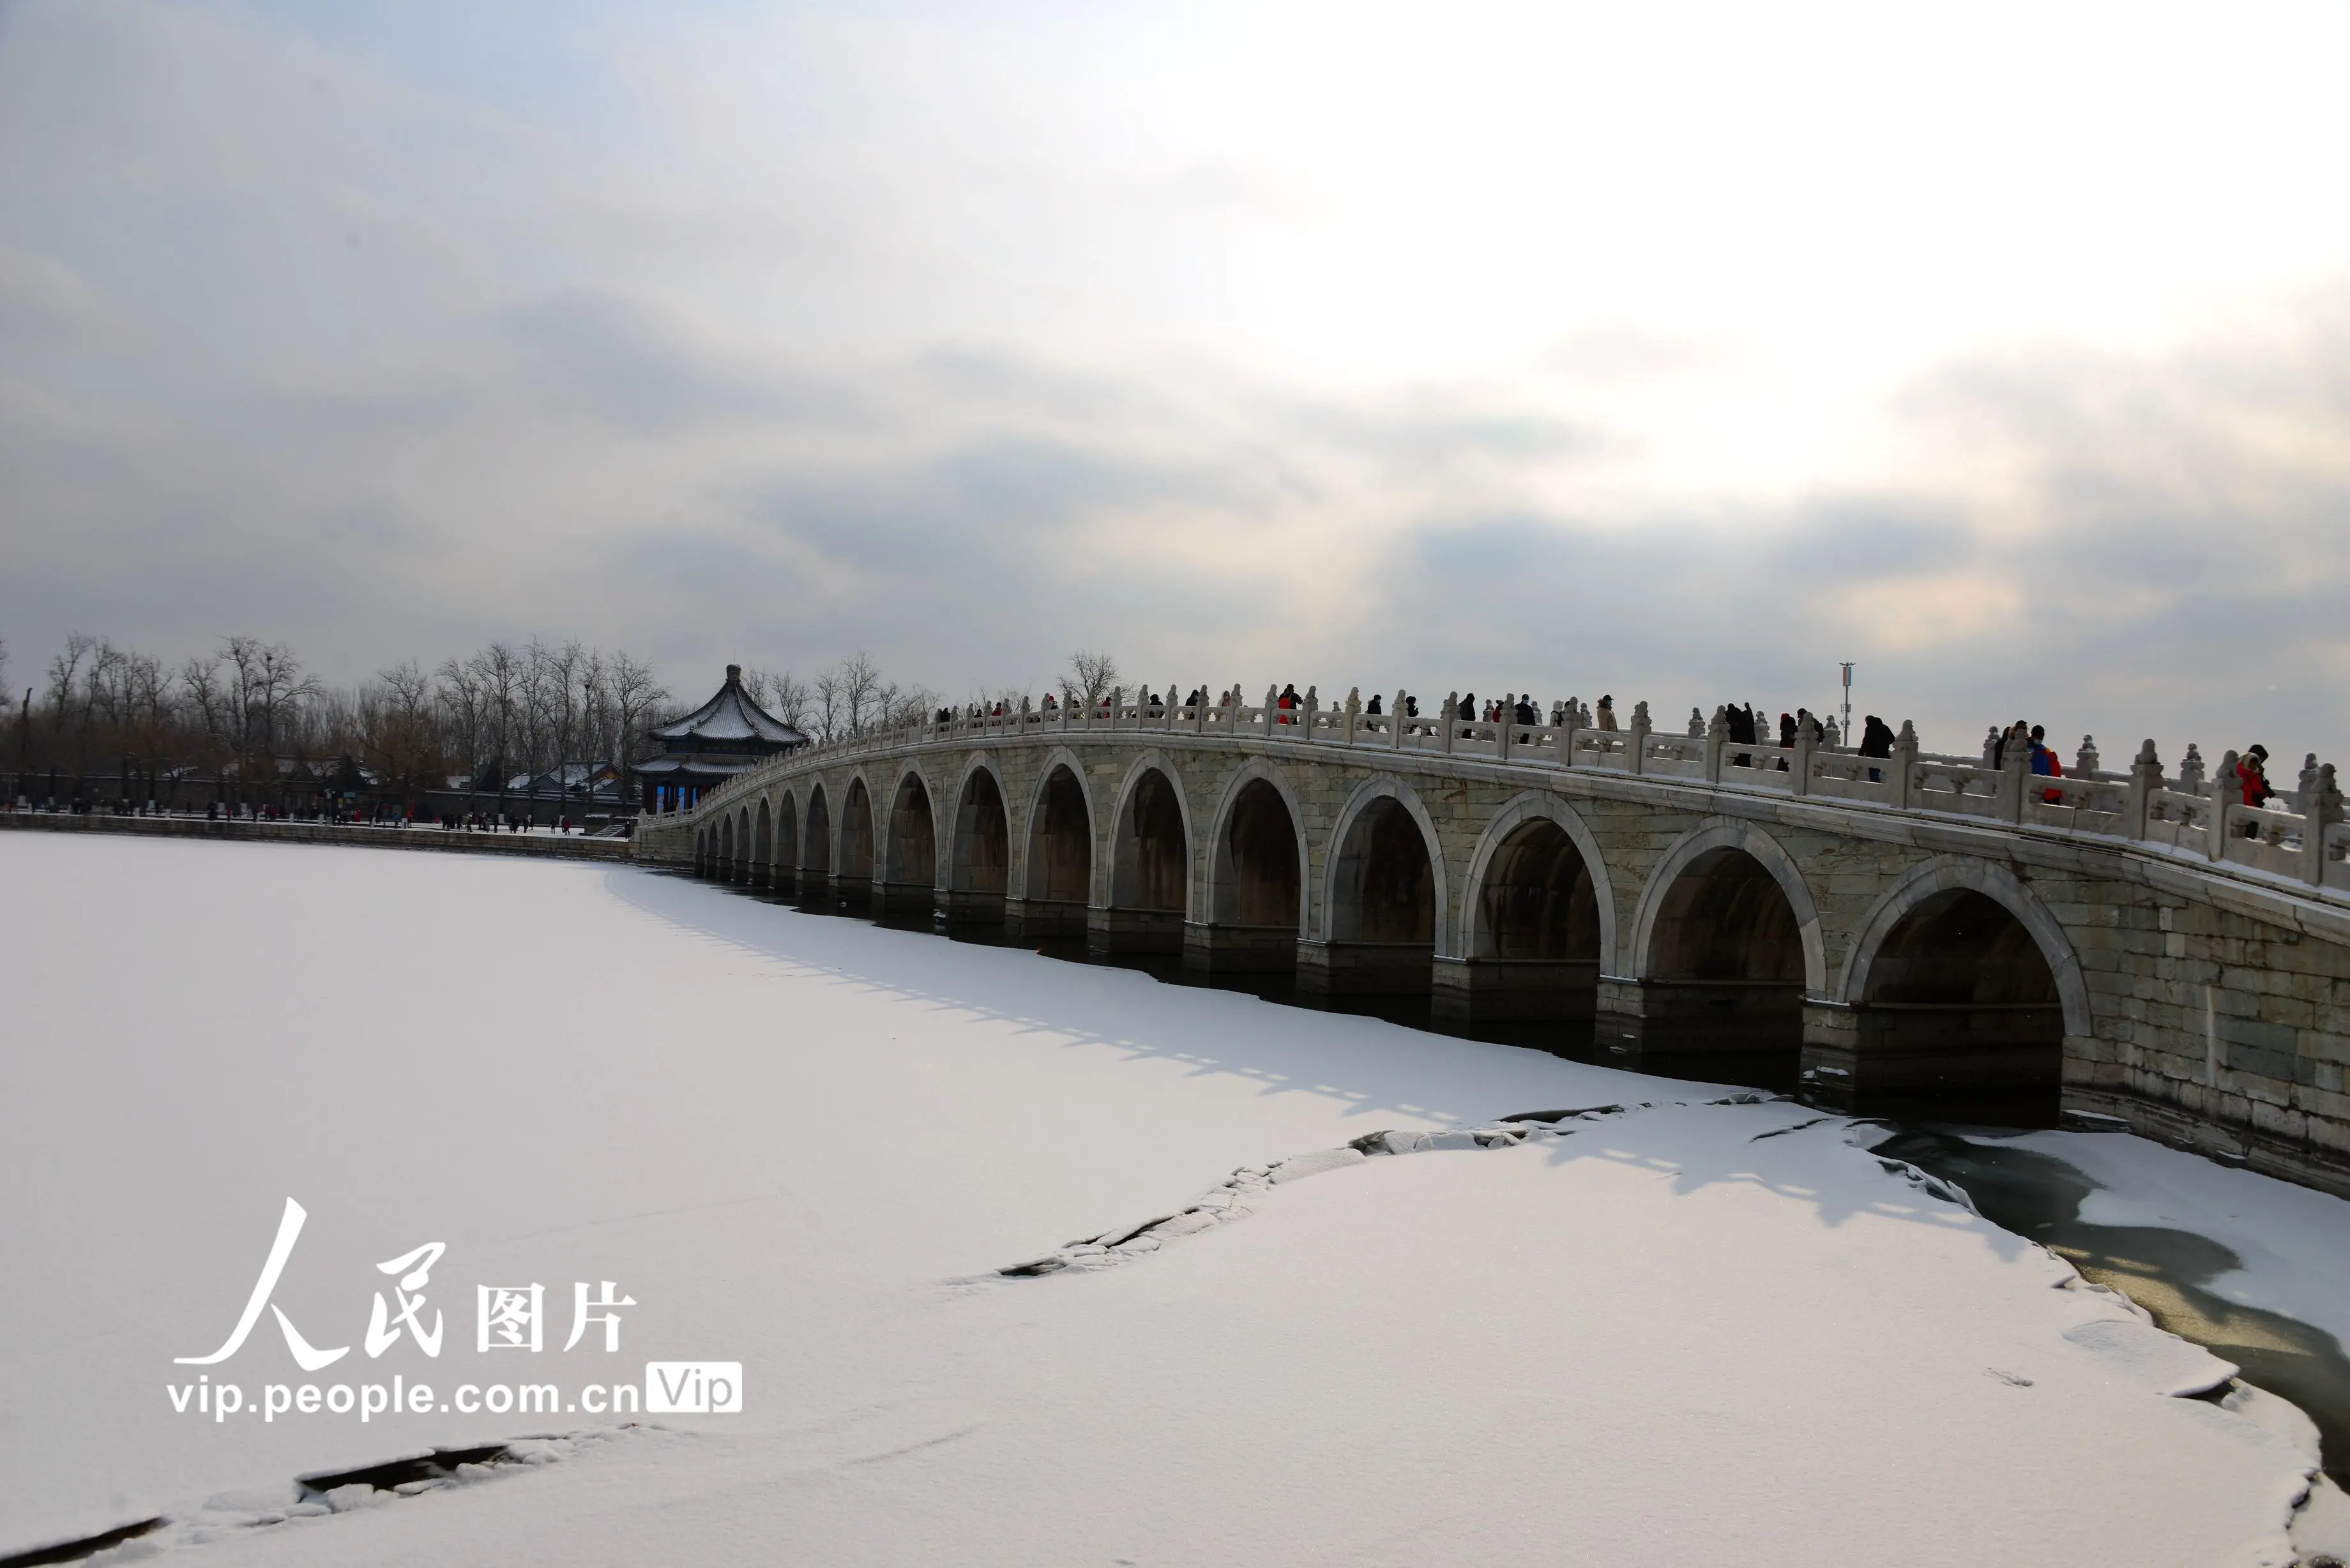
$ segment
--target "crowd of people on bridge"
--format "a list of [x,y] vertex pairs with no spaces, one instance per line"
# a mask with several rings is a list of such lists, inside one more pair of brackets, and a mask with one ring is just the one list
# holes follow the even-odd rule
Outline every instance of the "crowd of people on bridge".
[[[1803,739],[1816,746],[1843,739],[1862,757],[1889,759],[1898,736],[1881,715],[1866,714],[1858,736],[1835,737],[1833,728],[1804,707],[1779,713],[1774,732],[1767,727],[1767,710],[1742,701],[1721,706],[1731,746],[1751,748],[1729,753],[1724,760],[1730,767],[1789,769],[1787,754],[1758,759],[1757,752],[1774,743],[1779,753],[1793,753]],[[1572,698],[1539,707],[1528,692],[1480,701],[1473,691],[1463,691],[1449,713],[1456,722],[1561,728],[1584,722],[1605,733],[1621,729],[1611,694],[1603,694],[1586,714]],[[1984,764],[1997,770],[2017,756],[2026,757],[2032,775],[2064,778],[2064,766],[2046,740],[2045,727],[2020,720],[1993,732],[1985,747]],[[2277,794],[2266,777],[2267,747],[2256,743],[2242,753],[2234,769],[2243,805],[2259,808]],[[1312,687],[1302,696],[1294,682],[1284,682],[1270,697],[1274,724],[1297,725],[1315,703]],[[1013,718],[1031,711],[1023,698],[1016,711],[1006,700],[937,709],[936,722]],[[1227,688],[1211,700],[1205,685],[1191,689],[1176,706],[1183,711],[1243,706],[1241,687]],[[1400,692],[1396,714],[1405,735],[1438,733],[1422,717],[1418,697]],[[1172,693],[1154,693],[1146,684],[1133,699],[1138,711],[1155,719],[1168,716]],[[1047,691],[1035,711],[1046,720],[1059,716],[1064,700]],[[1388,717],[1387,698],[1376,690],[1360,711],[1368,717]],[[1105,692],[1092,704],[1097,718],[1113,718],[1119,698]],[[2064,791],[2054,787],[2041,790],[2043,802],[2062,805]],[[1869,782],[1883,782],[1882,768],[1867,768]],[[2258,836],[2258,825],[2247,825],[2246,833]]]

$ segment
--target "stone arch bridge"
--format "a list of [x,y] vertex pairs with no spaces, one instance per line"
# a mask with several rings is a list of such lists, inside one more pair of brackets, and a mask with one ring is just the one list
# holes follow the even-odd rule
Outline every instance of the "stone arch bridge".
[[2288,812],[2232,802],[2232,753],[2208,783],[2192,748],[2178,777],[2166,776],[2150,741],[2125,772],[2102,771],[2091,744],[2063,780],[1919,750],[1910,726],[1885,757],[1802,740],[1792,748],[1731,741],[1722,715],[1660,733],[1641,707],[1623,730],[1571,706],[1544,725],[1396,716],[1403,692],[1388,709],[1104,703],[930,723],[799,750],[739,776],[692,810],[640,821],[639,859],[892,917],[1001,927],[1016,940],[1082,937],[1097,953],[1164,953],[1205,974],[1287,974],[1307,998],[1424,997],[1439,1017],[1471,1023],[1545,1022],[1623,1065],[1782,1085],[1857,1113],[2105,1116],[2303,1182],[2350,1194],[2350,843],[2331,768],[2308,770]]

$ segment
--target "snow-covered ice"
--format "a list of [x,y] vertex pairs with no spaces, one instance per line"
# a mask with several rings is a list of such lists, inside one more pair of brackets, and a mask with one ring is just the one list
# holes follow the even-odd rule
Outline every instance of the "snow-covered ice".
[[2079,1205],[2079,1218],[2089,1224],[2119,1227],[2158,1227],[2182,1231],[2216,1241],[2236,1255],[2240,1266],[2209,1281],[2206,1288],[2230,1301],[2282,1314],[2325,1331],[2350,1345],[2350,1203],[2245,1169],[2228,1168],[2203,1158],[2126,1135],[2049,1131],[1979,1141],[2033,1150],[2064,1161],[2096,1184]]
[[[1711,1089],[834,919],[638,870],[294,846],[132,842],[0,835],[0,1006],[8,1042],[0,1106],[0,1552],[167,1511],[151,1545],[224,1563],[783,1561],[982,1563],[1513,1562],[2279,1564],[2312,1468],[2304,1421],[2228,1386],[2228,1368],[1859,1142],[1842,1119]],[[744,1412],[637,1422],[580,1414],[198,1417],[167,1397],[236,1321],[288,1196],[310,1216],[273,1299],[313,1345],[353,1346],[341,1364],[306,1376],[267,1314],[215,1381],[641,1381],[646,1359],[741,1361]],[[529,1435],[519,1458],[455,1484],[295,1505],[290,1477]],[[403,1337],[374,1360],[364,1347],[379,1262],[444,1241],[425,1294],[446,1319],[438,1357]],[[546,1284],[544,1351],[476,1350],[476,1284]],[[609,1280],[632,1297],[613,1356],[594,1332],[568,1352],[572,1282]],[[1505,1114],[1621,1106],[1500,1128]]]

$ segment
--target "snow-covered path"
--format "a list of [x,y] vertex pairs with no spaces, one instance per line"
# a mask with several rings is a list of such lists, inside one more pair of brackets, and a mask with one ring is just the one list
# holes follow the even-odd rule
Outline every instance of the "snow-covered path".
[[[1405,1561],[2192,1563],[2289,1561],[2282,1528],[2309,1468],[2290,1427],[2156,1391],[2211,1384],[2218,1366],[2097,1293],[2058,1288],[2064,1266],[1908,1183],[1796,1106],[1709,1105],[1707,1089],[788,910],[639,871],[277,846],[130,843],[0,837],[0,999],[9,1042],[1,1106],[0,1552],[422,1447],[609,1427],[584,1415],[201,1416],[169,1402],[237,1320],[289,1195],[310,1217],[272,1300],[339,1365],[305,1376],[266,1314],[216,1381],[422,1381],[640,1382],[647,1358],[741,1361],[745,1409],[556,1445],[562,1464],[350,1514],[236,1529],[201,1551],[217,1561],[1132,1563]],[[1537,1108],[1658,1103],[1503,1147],[1382,1158],[1248,1195],[1252,1212],[1114,1267],[1006,1282],[993,1269],[1180,1206],[1231,1172],[1391,1128],[1438,1130]],[[364,1347],[379,1262],[446,1241],[424,1292],[447,1325],[438,1357],[403,1337],[373,1360]],[[476,1285],[546,1285],[545,1350],[476,1349]],[[629,1293],[617,1355],[592,1332],[567,1352],[575,1280]]]

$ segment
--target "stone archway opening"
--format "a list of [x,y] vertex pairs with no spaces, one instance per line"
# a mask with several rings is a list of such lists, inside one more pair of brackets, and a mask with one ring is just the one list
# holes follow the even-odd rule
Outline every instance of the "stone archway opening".
[[993,773],[983,767],[973,769],[963,787],[956,809],[947,916],[953,924],[996,924],[1003,921],[1009,868],[1009,833],[1003,796]]
[[1438,1015],[1465,1022],[1558,1022],[1587,1029],[1596,1016],[1601,951],[1599,908],[1592,868],[1564,826],[1549,817],[1534,817],[1515,827],[1495,849],[1476,895],[1471,947],[1461,964],[1441,966],[1435,998]]
[[798,888],[798,867],[801,852],[797,803],[794,794],[785,794],[777,809],[774,883],[778,895],[796,895]]
[[863,778],[852,779],[844,797],[839,831],[838,864],[834,876],[835,890],[840,908],[860,912],[869,908],[875,866],[875,833],[874,808]]
[[803,902],[828,898],[833,879],[833,830],[827,793],[820,784],[811,790],[801,837],[799,895]]
[[1098,954],[1170,953],[1180,951],[1188,888],[1189,849],[1181,806],[1174,783],[1156,767],[1146,770],[1128,796],[1114,835],[1109,907],[1088,912],[1087,946]]
[[752,836],[751,880],[754,885],[763,888],[770,886],[774,850],[773,817],[769,802],[764,796],[758,803],[754,826]]
[[1742,848],[1718,846],[1691,858],[1665,890],[1650,932],[1646,972],[1637,981],[1636,1012],[1614,1012],[1602,1020],[1608,1044],[1627,1050],[1642,1065],[1664,1066],[1683,1075],[1715,1075],[1780,1090],[1794,1087],[1803,1046],[1804,966],[1801,923],[1784,890],[1762,862]]
[[734,829],[733,817],[729,815],[722,818],[717,835],[717,854],[713,867],[713,875],[716,879],[732,880]]
[[1373,801],[1350,823],[1336,851],[1326,939],[1300,966],[1298,979],[1304,992],[1329,997],[1427,996],[1431,984],[1436,915],[1434,863],[1418,819],[1398,800],[1388,795]]
[[1186,961],[1188,969],[1203,974],[1293,973],[1297,963],[1303,875],[1295,819],[1279,787],[1261,776],[1245,783],[1234,798],[1214,852],[1213,899],[1205,924],[1186,933]]
[[2058,1119],[2064,1031],[2063,1010],[2052,965],[2030,929],[2000,901],[1971,888],[1950,888],[1921,900],[1888,931],[1867,964],[1864,993],[1853,1000],[1853,1038],[1844,1083],[1821,1068],[1836,1065],[1816,1050],[1806,1056],[1812,1086],[1859,1114],[2053,1127]]
[[1063,763],[1054,766],[1042,785],[1029,830],[1024,895],[1007,915],[1007,929],[1019,940],[1081,936],[1086,932],[1092,878],[1093,829],[1083,786],[1071,768]]
[[890,814],[881,892],[882,916],[930,920],[934,909],[937,864],[934,818],[929,789],[919,776],[910,774],[899,783]]
[[698,877],[708,877],[711,873],[712,857],[710,835],[707,829],[696,828],[693,841],[693,873]]

